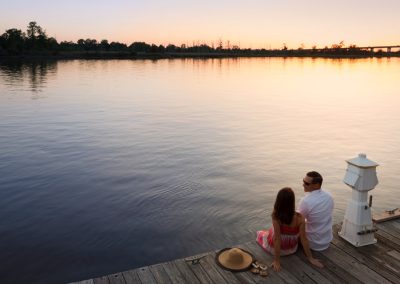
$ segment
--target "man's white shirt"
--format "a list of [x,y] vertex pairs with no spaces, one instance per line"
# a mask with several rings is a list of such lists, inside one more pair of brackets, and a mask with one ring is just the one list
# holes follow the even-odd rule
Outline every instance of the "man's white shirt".
[[306,218],[306,234],[309,241],[310,248],[314,250],[319,251],[327,249],[333,237],[332,232],[332,216],[334,205],[332,195],[321,189],[319,190],[315,190],[311,192],[307,192],[305,196],[300,201],[298,211]]

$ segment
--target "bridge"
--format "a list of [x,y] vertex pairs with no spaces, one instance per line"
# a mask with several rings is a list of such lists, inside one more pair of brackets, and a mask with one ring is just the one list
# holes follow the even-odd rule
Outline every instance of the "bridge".
[[391,52],[392,48],[400,48],[400,45],[393,45],[389,46],[375,46],[361,47],[357,47],[355,48],[363,49],[367,49],[371,51],[372,52],[374,52],[374,49],[385,49],[388,51],[386,52]]
[[302,50],[306,51],[322,51],[327,49],[330,50],[369,50],[370,52],[374,52],[375,49],[386,49],[387,53],[392,52],[392,49],[396,49],[398,48],[400,52],[400,45],[383,45],[381,46],[365,46],[361,47],[357,46],[349,47],[336,47],[338,48],[331,47],[325,48],[305,49]]

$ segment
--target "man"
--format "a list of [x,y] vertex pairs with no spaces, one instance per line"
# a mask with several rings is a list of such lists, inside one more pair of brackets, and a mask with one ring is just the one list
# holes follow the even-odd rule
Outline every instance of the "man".
[[301,214],[306,218],[306,232],[311,250],[320,251],[327,249],[333,237],[332,232],[332,216],[334,204],[332,196],[321,188],[323,180],[322,176],[318,172],[312,171],[307,173],[303,180],[303,185],[306,195],[300,201],[298,209]]

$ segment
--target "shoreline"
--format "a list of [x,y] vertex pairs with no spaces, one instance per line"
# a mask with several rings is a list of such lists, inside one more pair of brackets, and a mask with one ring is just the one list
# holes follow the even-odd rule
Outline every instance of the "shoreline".
[[20,61],[43,60],[74,60],[78,59],[87,60],[93,59],[98,60],[103,59],[108,60],[119,59],[142,60],[176,59],[209,59],[238,58],[316,58],[339,59],[350,59],[373,58],[383,58],[400,57],[400,52],[392,53],[366,54],[344,54],[322,53],[313,53],[293,51],[285,53],[272,51],[267,53],[256,53],[252,54],[240,53],[144,53],[118,52],[95,52],[41,53],[28,53],[17,55],[10,55],[0,54],[0,62],[9,61]]

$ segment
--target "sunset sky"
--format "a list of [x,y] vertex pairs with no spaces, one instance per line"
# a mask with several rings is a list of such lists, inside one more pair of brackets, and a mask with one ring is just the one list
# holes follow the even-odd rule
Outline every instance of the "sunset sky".
[[56,1],[0,0],[0,34],[10,27],[25,30],[28,22],[35,21],[46,30],[48,36],[53,36],[59,41],[76,41],[81,38],[105,39],[122,42],[129,44],[136,41],[166,45],[172,43],[177,45],[199,43],[216,44],[221,38],[225,46],[229,39],[231,45],[238,45],[242,48],[281,48],[285,42],[289,48],[296,48],[303,44],[306,49],[314,45],[321,47],[344,41],[345,45],[354,44],[359,46],[378,45],[400,45],[400,0],[337,0],[333,1],[311,0],[207,0],[200,1],[164,0],[129,1],[125,0],[80,0]]

